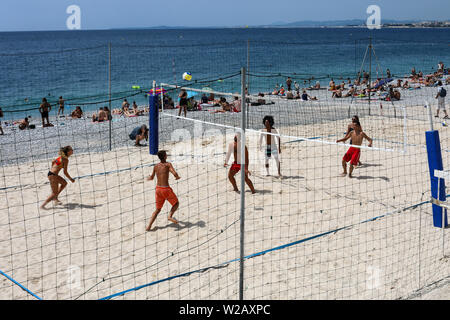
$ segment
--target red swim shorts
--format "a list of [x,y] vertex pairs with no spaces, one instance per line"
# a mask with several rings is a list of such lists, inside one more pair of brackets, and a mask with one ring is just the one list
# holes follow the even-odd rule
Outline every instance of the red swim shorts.
[[238,162],[234,162],[231,166],[231,170],[234,171],[240,171],[241,167],[241,165],[239,164],[236,163]]
[[166,200],[173,206],[174,205],[178,202],[178,199],[173,191],[171,187],[166,187],[156,186],[155,194],[156,202],[156,209],[159,209],[158,210],[162,208]]
[[358,148],[350,147],[347,152],[344,156],[343,159],[345,162],[349,162],[351,159],[351,164],[355,166],[357,165],[360,157],[360,149]]

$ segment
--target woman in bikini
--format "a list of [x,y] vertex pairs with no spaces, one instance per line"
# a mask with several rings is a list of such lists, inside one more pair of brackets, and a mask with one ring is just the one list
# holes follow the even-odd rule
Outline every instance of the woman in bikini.
[[40,209],[46,209],[45,207],[49,202],[53,200],[55,205],[62,204],[58,199],[59,194],[63,191],[67,184],[66,180],[58,175],[61,169],[64,169],[64,174],[73,184],[75,181],[69,174],[67,170],[69,162],[68,158],[73,154],[73,150],[71,146],[67,146],[60,149],[59,153],[59,157],[52,161],[52,166],[48,174],[48,179],[49,179],[52,192],[45,202],[41,205]]

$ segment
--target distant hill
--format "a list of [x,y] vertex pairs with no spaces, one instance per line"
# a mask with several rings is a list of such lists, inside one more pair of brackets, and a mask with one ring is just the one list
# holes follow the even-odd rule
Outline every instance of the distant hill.
[[[137,30],[141,29],[145,30],[150,29],[206,29],[229,28],[289,28],[326,27],[362,27],[366,25],[367,20],[357,19],[349,19],[347,20],[319,21],[304,20],[306,21],[287,22],[279,21],[264,25],[238,26],[219,26],[197,27],[175,26],[163,26],[145,27],[119,28],[123,30]],[[450,27],[450,21],[435,21],[413,20],[403,20],[381,19],[381,25],[387,27],[391,26],[420,27]]]

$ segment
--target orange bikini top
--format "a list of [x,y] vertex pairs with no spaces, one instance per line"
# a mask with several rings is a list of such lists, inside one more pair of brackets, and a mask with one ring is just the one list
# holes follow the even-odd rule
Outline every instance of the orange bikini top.
[[59,157],[57,158],[52,162],[58,166],[61,166],[62,164],[62,159],[63,158]]

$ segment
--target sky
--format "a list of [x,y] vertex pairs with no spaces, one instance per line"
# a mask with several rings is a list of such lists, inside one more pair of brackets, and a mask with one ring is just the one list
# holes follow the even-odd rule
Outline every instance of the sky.
[[450,20],[450,0],[286,0],[281,1],[267,0],[151,0],[0,0],[0,7],[1,16],[0,23],[0,32],[7,31],[22,31],[67,30],[66,22],[71,14],[65,12],[70,5],[77,5],[80,9],[80,29],[85,30],[119,28],[132,28],[162,26],[213,27],[251,26],[269,24],[276,22],[291,22],[307,20],[320,21],[356,19],[366,20],[369,16],[366,12],[368,5],[378,5],[381,10],[381,19],[410,20]]

